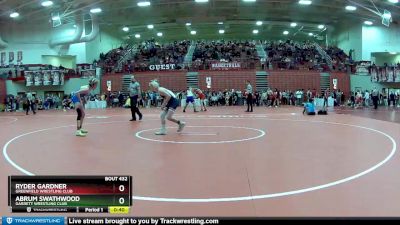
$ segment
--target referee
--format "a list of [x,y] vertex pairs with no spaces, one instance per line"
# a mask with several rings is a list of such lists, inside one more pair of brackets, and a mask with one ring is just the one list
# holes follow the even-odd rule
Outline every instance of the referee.
[[130,98],[130,105],[132,117],[133,118],[129,121],[136,121],[136,114],[138,114],[139,118],[139,120],[142,120],[143,115],[142,114],[137,106],[138,104],[138,100],[142,99],[141,98],[141,94],[140,83],[136,81],[135,77],[132,74],[131,78],[131,82],[129,86]]
[[246,89],[247,95],[247,101],[246,99],[247,105],[247,111],[245,112],[253,112],[253,89],[251,85],[249,80],[246,81],[247,85]]

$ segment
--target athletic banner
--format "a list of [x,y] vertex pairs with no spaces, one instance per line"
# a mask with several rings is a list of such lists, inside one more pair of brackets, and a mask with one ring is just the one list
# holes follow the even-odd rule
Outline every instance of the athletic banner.
[[107,91],[111,92],[111,85],[112,83],[109,79],[107,82]]
[[5,66],[6,58],[6,52],[1,52],[1,62],[0,60],[1,64],[0,62],[1,66]]
[[43,85],[43,75],[41,73],[37,72],[35,73],[34,74],[34,84],[35,86],[39,86]]
[[159,65],[149,65],[149,69],[152,71],[157,70],[157,71],[162,70],[174,70],[176,65],[174,64],[163,64]]
[[32,86],[33,84],[33,76],[32,72],[25,72],[25,76],[26,86]]
[[17,62],[22,62],[23,56],[23,52],[22,51],[18,51],[17,54]]
[[50,85],[52,84],[51,77],[52,79],[52,75],[50,71],[44,71],[43,74],[43,85],[48,86],[46,85]]
[[52,74],[53,81],[53,85],[59,85],[61,84],[60,77],[60,72],[58,71],[54,71]]
[[209,88],[210,90],[211,86],[211,77],[206,77],[206,80],[207,88]]
[[371,61],[361,61],[357,63],[356,68],[356,74],[367,74],[369,73],[369,69],[371,65]]
[[339,79],[333,79],[333,89],[336,90],[337,90],[338,80]]
[[241,67],[241,63],[239,62],[229,62],[231,63],[223,62],[213,62],[211,65],[211,69],[216,69],[214,70],[223,69],[240,69]]
[[14,52],[9,52],[9,63],[12,63],[14,60]]

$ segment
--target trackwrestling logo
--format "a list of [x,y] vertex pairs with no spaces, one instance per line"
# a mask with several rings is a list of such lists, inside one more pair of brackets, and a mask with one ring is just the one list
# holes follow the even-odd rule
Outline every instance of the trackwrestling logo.
[[11,224],[13,221],[14,220],[10,217],[6,217],[8,218],[6,220],[7,224]]

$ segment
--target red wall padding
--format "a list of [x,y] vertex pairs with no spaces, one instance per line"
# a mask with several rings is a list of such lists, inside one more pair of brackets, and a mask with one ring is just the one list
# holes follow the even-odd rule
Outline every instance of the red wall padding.
[[[306,90],[315,88],[318,92],[320,89],[320,73],[313,71],[269,71],[269,75],[267,76],[268,82],[270,88],[277,88],[280,90],[289,90],[294,91],[298,89],[302,89]],[[249,79],[254,88],[256,87],[256,71],[252,70],[243,70],[241,71],[200,71],[198,74],[199,86],[202,90],[206,90],[206,77],[211,77],[212,81],[212,86],[211,90],[222,90],[229,89],[244,90],[246,86],[245,81]],[[141,84],[143,90],[149,90],[148,83],[153,79],[158,79],[162,86],[175,91],[187,89],[186,72],[181,72],[149,72],[135,73],[135,77]],[[330,77],[331,89],[333,89],[332,79],[334,78],[338,79],[338,88],[348,95],[350,88],[350,78],[348,74],[342,73],[332,73]],[[103,76],[102,81],[101,91],[106,92],[106,80],[112,80],[112,91],[118,91],[122,89],[122,74],[110,74]]]
[[330,76],[330,88],[332,91],[334,86],[333,83],[333,79],[338,79],[337,89],[339,89],[344,92],[345,97],[346,96],[349,96],[350,92],[350,76],[348,75],[349,74],[336,72],[337,73],[331,73]]
[[3,104],[5,100],[7,92],[6,89],[6,81],[4,79],[0,79],[0,104]]
[[[162,86],[174,91],[182,90],[186,90],[187,85],[186,80],[186,72],[145,72],[141,73],[135,73],[135,77],[141,85],[142,90],[148,90],[149,88],[148,83],[154,79],[158,79],[161,85]],[[107,88],[106,83],[109,79],[112,83],[112,91],[118,91],[122,89],[122,78],[124,74],[108,74],[102,77],[101,92],[106,92]]]
[[274,89],[277,88],[280,90],[288,90],[295,91],[298,89],[311,90],[315,88],[318,92],[320,88],[320,73],[313,71],[269,71],[268,81],[269,87]]
[[244,70],[242,71],[200,71],[198,76],[199,80],[199,88],[203,90],[207,90],[206,85],[206,77],[211,77],[211,90],[222,91],[226,89],[244,90],[246,89],[246,80],[249,80],[255,91],[256,85],[256,71],[252,70]]

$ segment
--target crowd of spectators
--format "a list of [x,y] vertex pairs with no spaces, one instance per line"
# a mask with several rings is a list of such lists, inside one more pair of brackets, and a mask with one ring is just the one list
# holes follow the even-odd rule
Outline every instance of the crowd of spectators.
[[256,46],[253,42],[247,41],[227,41],[221,40],[219,41],[213,41],[209,42],[203,41],[197,41],[195,49],[193,55],[192,61],[197,62],[204,64],[212,61],[229,62],[241,61],[250,60],[255,60],[259,58],[257,53]]
[[[100,56],[100,64],[105,68],[106,72],[125,72],[144,71],[155,70],[150,68],[150,65],[161,65],[174,64],[174,70],[184,69],[193,70],[210,69],[212,63],[236,62],[240,63],[241,69],[255,69],[259,64],[262,69],[299,69],[325,71],[330,71],[329,63],[320,53],[314,43],[308,41],[302,42],[296,42],[291,40],[281,41],[260,41],[264,48],[267,58],[265,62],[260,62],[260,57],[254,41],[228,41],[224,40],[210,41],[199,41],[195,42],[195,48],[193,52],[191,64],[184,64],[185,57],[192,42],[186,40],[163,44],[159,43],[154,40],[149,40],[134,46],[129,45],[120,47]],[[349,52],[349,56],[342,50],[336,47],[323,47],[327,54],[331,57],[333,70],[338,71],[346,71],[348,64],[352,63],[352,51]],[[124,67],[119,71],[115,71],[117,62],[122,59],[124,60]],[[136,53],[129,57],[123,57],[129,49],[136,49]]]

